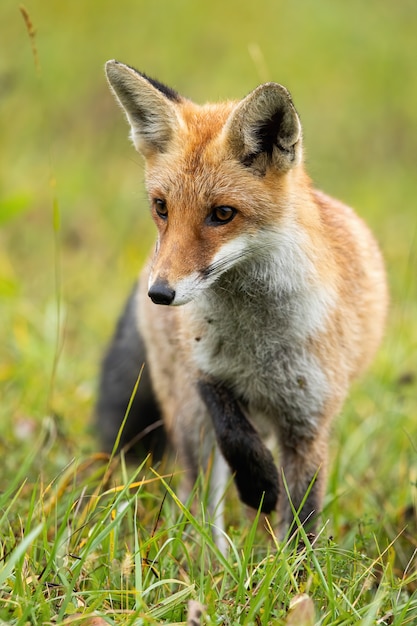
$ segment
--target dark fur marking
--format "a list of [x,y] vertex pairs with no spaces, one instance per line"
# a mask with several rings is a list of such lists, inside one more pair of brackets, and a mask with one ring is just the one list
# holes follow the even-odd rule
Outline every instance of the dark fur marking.
[[251,153],[246,155],[242,157],[241,162],[245,167],[252,167],[257,157],[259,156],[260,152],[256,153]]
[[222,384],[205,381],[198,382],[198,390],[210,413],[219,447],[234,476],[235,481],[241,500],[248,505],[256,509],[262,504],[261,510],[267,514],[276,508],[279,492],[279,476],[271,452],[266,448],[257,432],[243,413],[232,393]]
[[[282,520],[284,524],[290,531],[291,536],[297,535],[298,527],[298,523],[302,525],[306,532],[315,532],[320,511],[320,481],[317,474],[309,478],[305,478],[303,482],[296,485],[293,484],[290,488],[291,505],[286,494],[282,503],[283,507],[282,512]],[[298,520],[296,524],[294,519],[293,508],[296,511]],[[303,501],[303,506],[301,507]]]
[[137,72],[144,78],[153,86],[157,89],[166,97],[171,101],[179,103],[182,99],[180,95],[173,89],[162,83],[158,80],[152,78],[141,72]]
[[[317,520],[317,516],[320,512],[319,504],[317,475],[307,480],[304,486],[305,487],[300,489],[303,494],[299,502],[295,501],[293,504],[298,512],[298,516],[301,524],[309,530],[313,529]],[[305,494],[309,489],[309,492],[305,502],[301,510],[299,510]]]
[[269,118],[260,123],[252,129],[253,136],[256,138],[258,149],[254,152],[243,156],[241,160],[242,164],[246,167],[252,167],[256,165],[257,158],[261,155],[266,156],[266,161],[260,169],[260,174],[264,176],[266,165],[271,162],[272,158],[273,150],[277,148],[288,157],[290,161],[294,160],[295,154],[295,150],[294,146],[287,148],[280,142],[280,138],[286,138],[292,134],[292,126],[288,124],[287,112],[284,108],[280,108]]
[[149,82],[165,96],[171,101],[179,103],[182,99],[180,95],[173,89],[169,87],[157,80],[150,77],[143,73],[140,73],[142,77],[144,77]]
[[154,461],[160,460],[164,451],[166,442],[165,430],[160,424],[161,414],[152,389],[149,371],[146,365],[146,351],[142,338],[137,331],[136,314],[136,299],[137,285],[128,300],[102,364],[96,413],[96,423],[104,450],[110,452],[112,449],[127,409],[135,384],[143,363],[145,364],[136,395],[132,402],[131,408],[120,441],[120,448],[128,447],[130,456],[142,458],[152,451]]
[[129,65],[126,66],[139,75],[147,80],[151,85],[157,89],[166,97],[170,100],[174,102],[180,102],[182,98],[181,97],[178,92],[171,88],[167,86],[158,80],[150,77],[144,73],[139,71],[135,68]]
[[284,111],[280,108],[268,119],[261,124],[253,131],[258,141],[259,149],[259,153],[263,152],[271,156],[274,148],[276,146],[280,147],[277,142],[281,133],[281,129],[284,118]]

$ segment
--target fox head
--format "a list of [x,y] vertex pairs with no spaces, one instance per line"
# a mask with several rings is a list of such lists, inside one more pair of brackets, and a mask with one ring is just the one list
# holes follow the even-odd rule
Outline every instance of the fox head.
[[131,128],[131,138],[136,149],[144,156],[146,165],[146,184],[153,218],[158,230],[158,238],[149,281],[149,295],[155,303],[179,305],[189,302],[226,272],[241,263],[249,262],[263,248],[267,250],[271,230],[279,229],[288,218],[288,206],[291,199],[291,178],[301,171],[302,141],[301,125],[289,93],[282,85],[271,83],[261,85],[240,101],[198,106],[171,89],[126,65],[113,60],[106,63],[106,72],[111,88],[125,113]]

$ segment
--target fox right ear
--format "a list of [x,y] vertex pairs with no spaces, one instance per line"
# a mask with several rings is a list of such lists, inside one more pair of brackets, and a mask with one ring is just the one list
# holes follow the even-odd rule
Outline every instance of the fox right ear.
[[125,113],[131,128],[131,137],[136,149],[146,157],[157,152],[164,152],[178,123],[175,104],[181,101],[181,97],[173,90],[139,72],[134,69],[115,60],[106,62],[105,68],[108,81],[113,92]]
[[286,172],[300,162],[302,155],[302,139],[301,124],[289,93],[283,86],[276,83],[266,83],[258,87],[241,101],[231,113],[225,125],[225,132],[230,146],[236,158],[242,163],[258,174],[264,175],[268,167],[275,167],[278,171]]

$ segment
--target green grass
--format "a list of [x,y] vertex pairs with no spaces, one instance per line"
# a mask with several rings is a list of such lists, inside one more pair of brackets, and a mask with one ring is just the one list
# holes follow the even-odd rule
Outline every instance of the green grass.
[[[127,478],[124,466],[117,468],[123,479],[120,485],[107,486],[115,479],[115,464],[105,465],[99,458],[73,462],[56,480],[46,485],[40,479],[29,486],[18,477],[0,499],[4,564],[0,571],[1,604],[0,619],[14,624],[79,623],[89,615],[100,615],[111,623],[148,624],[185,622],[187,601],[196,598],[206,605],[204,624],[283,624],[291,598],[303,592],[314,598],[319,624],[414,624],[417,612],[417,599],[412,592],[416,579],[415,572],[405,572],[401,578],[395,568],[395,542],[382,547],[372,525],[358,533],[352,544],[344,547],[329,537],[325,529],[312,547],[306,535],[302,533],[305,547],[301,550],[259,532],[260,527],[272,528],[266,523],[261,524],[258,516],[243,529],[232,531],[230,554],[222,557],[212,540],[203,505],[193,516],[188,507],[181,504],[168,482],[142,467]],[[44,444],[43,440],[34,447],[33,456],[42,454]],[[25,475],[32,460],[28,460],[20,475]],[[25,497],[25,505],[17,504]]]
[[[38,624],[80,621],[96,613],[115,625],[186,622],[188,599],[197,599],[207,607],[204,624],[284,624],[291,599],[304,592],[313,600],[318,624],[417,624],[416,506],[417,461],[417,215],[416,211],[417,93],[415,74],[417,8],[412,0],[353,0],[347,4],[328,0],[276,0],[212,2],[133,0],[54,3],[28,0],[26,7],[35,28],[36,67],[27,30],[15,0],[2,0],[0,8],[0,503],[0,623]],[[391,307],[386,339],[370,372],[355,387],[332,431],[332,462],[321,533],[312,551],[307,537],[302,552],[277,543],[265,527],[267,521],[247,518],[233,495],[227,513],[231,552],[225,560],[212,543],[205,502],[204,478],[198,488],[202,495],[192,513],[177,500],[169,479],[157,478],[147,466],[138,470],[96,455],[97,441],[91,422],[99,360],[125,296],[146,257],[154,236],[142,183],[142,163],[127,142],[128,129],[105,84],[102,64],[113,56],[138,67],[198,101],[241,97],[264,80],[277,80],[290,88],[303,122],[308,168],[317,185],[354,206],[373,228],[384,252],[390,282]]]

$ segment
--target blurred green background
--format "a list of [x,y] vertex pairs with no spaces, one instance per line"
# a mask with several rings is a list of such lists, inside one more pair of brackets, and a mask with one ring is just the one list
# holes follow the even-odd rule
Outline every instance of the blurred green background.
[[[341,442],[356,422],[374,410],[381,425],[380,439],[371,438],[363,468],[389,446],[394,428],[407,430],[408,458],[416,451],[417,257],[416,232],[417,152],[417,3],[413,0],[351,0],[345,3],[334,0],[237,0],[201,2],[189,0],[90,0],[83,2],[27,0],[25,6],[36,31],[35,45],[40,67],[35,64],[29,36],[17,1],[0,1],[0,415],[2,433],[0,449],[2,467],[12,471],[19,458],[13,453],[29,445],[46,414],[55,414],[54,426],[75,453],[95,447],[89,422],[95,394],[99,361],[123,301],[153,242],[154,230],[147,211],[141,160],[127,141],[128,128],[106,85],[102,64],[115,57],[170,85],[197,102],[242,97],[262,81],[275,80],[290,88],[304,126],[307,166],[316,184],[355,207],[374,229],[386,256],[392,299],[387,338],[370,375],[354,393],[335,432]],[[408,468],[395,470],[395,476],[410,476]],[[401,450],[390,450],[393,460],[401,458]]]

